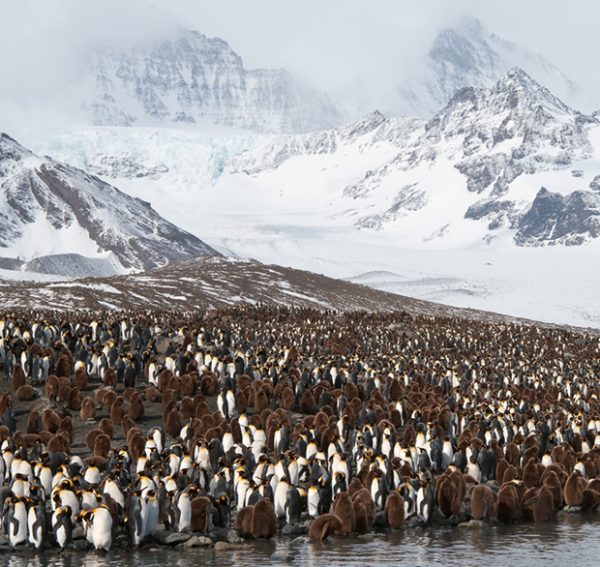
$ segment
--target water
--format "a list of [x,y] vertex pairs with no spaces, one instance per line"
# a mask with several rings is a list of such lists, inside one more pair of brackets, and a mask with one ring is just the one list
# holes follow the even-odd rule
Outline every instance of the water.
[[232,550],[215,551],[211,549],[182,550],[170,548],[145,547],[139,550],[116,548],[106,555],[86,552],[48,550],[39,554],[27,549],[2,555],[2,566],[18,567],[103,567],[127,565],[133,567],[195,567],[202,565],[229,567],[273,566],[286,565],[303,567],[366,566],[372,567],[381,565],[416,566],[442,565],[468,567],[498,565],[516,567],[529,567],[552,564],[575,565],[595,565],[599,563],[600,549],[600,521],[568,515],[558,522],[544,525],[527,524],[506,526],[487,526],[477,529],[438,527],[424,530],[418,529],[387,533],[372,534],[364,538],[350,538],[334,537],[322,543],[309,543],[303,539],[278,538],[271,541],[253,542],[241,545]]

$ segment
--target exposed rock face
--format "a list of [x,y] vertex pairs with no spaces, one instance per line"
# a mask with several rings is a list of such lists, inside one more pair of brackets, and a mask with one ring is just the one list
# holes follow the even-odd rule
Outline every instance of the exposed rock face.
[[297,80],[284,69],[245,69],[240,58],[223,39],[207,37],[195,31],[183,31],[174,39],[146,45],[140,45],[126,52],[99,50],[95,53],[88,78],[94,93],[92,100],[85,101],[84,106],[94,124],[127,126],[169,123],[179,125],[208,123],[249,129],[260,132],[303,132],[327,128],[339,123],[341,117],[334,105],[327,97]]
[[165,165],[160,163],[156,164],[146,163],[139,157],[133,154],[128,154],[115,156],[99,154],[94,161],[89,167],[89,171],[96,175],[115,179],[120,178],[134,179],[135,178],[149,178],[154,180],[158,179],[168,172],[169,168]]
[[600,236],[600,196],[592,192],[576,191],[566,196],[556,193],[552,193],[543,187],[538,193],[528,212],[521,217],[518,224],[519,228],[515,238],[517,243],[523,245],[534,245],[557,244],[576,245],[581,244],[587,240]]
[[[62,259],[79,258],[71,263],[79,275],[108,275],[127,270],[150,269],[165,265],[171,261],[187,259],[205,255],[218,255],[215,251],[193,235],[181,230],[158,215],[147,202],[130,197],[99,179],[80,170],[45,157],[38,157],[5,134],[0,134],[0,247],[4,249],[2,256],[28,260],[58,254],[71,254]],[[46,273],[57,261],[37,261]],[[80,270],[87,265],[91,272]]]

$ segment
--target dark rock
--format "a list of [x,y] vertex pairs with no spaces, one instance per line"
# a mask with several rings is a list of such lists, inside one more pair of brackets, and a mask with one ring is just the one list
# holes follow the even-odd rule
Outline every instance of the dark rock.
[[558,244],[575,245],[580,244],[588,239],[600,236],[600,195],[587,191],[577,191],[565,196],[558,193],[552,193],[542,187],[535,198],[529,211],[522,216],[518,224],[519,229],[515,237],[515,242],[522,246],[527,245],[532,246],[550,244]]
[[297,525],[293,526],[286,524],[282,529],[282,534],[284,535],[299,536],[307,534],[308,530],[306,526]]
[[173,532],[165,530],[157,530],[149,537],[154,541],[162,545],[174,545],[181,544],[188,541],[192,537],[192,533],[187,533]]

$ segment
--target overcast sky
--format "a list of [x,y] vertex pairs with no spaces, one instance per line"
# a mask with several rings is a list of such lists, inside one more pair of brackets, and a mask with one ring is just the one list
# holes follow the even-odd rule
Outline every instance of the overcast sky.
[[241,55],[247,67],[285,67],[312,85],[328,91],[347,89],[355,81],[369,84],[373,93],[387,91],[412,69],[439,29],[452,24],[465,15],[478,18],[486,28],[531,50],[539,52],[557,66],[583,90],[582,110],[600,109],[600,75],[598,71],[600,2],[593,0],[570,2],[555,0],[504,0],[496,2],[468,0],[304,0],[300,1],[282,0],[0,0],[0,119],[9,120],[11,106],[22,107],[50,94],[76,78],[85,62],[86,47],[95,42],[123,45],[143,39],[168,36],[181,26],[198,30],[208,35],[222,37]]

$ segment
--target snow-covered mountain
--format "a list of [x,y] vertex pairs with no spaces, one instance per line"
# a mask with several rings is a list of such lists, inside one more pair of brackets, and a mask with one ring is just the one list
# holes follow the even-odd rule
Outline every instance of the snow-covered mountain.
[[191,234],[181,230],[161,217],[148,203],[125,194],[114,187],[83,171],[46,157],[39,157],[5,134],[0,134],[0,256],[14,268],[22,264],[23,269],[71,276],[84,275],[104,275],[160,267],[172,261],[217,254],[213,249]]
[[398,89],[398,97],[393,106],[395,112],[429,118],[447,104],[457,91],[465,87],[492,87],[498,79],[513,67],[520,67],[538,82],[545,85],[554,93],[563,99],[572,102],[577,93],[576,86],[564,73],[542,56],[493,33],[484,28],[479,21],[471,18],[463,18],[456,25],[442,29],[435,37],[429,49],[415,72],[405,77]]
[[323,129],[340,123],[340,114],[328,97],[296,79],[284,69],[245,69],[240,56],[222,39],[209,37],[194,31],[182,31],[176,38],[138,45],[126,51],[105,48],[94,51],[85,80],[89,99],[82,102],[91,123],[98,125],[143,126],[160,124],[197,125],[218,125],[241,128],[259,132],[302,132]]
[[[315,167],[323,168],[321,155],[330,154],[332,163],[342,170],[350,151],[363,163],[363,172],[353,181],[333,189],[331,181],[327,182],[329,216],[338,222],[348,219],[358,228],[393,231],[401,245],[449,247],[510,234],[517,245],[579,244],[598,235],[597,222],[600,195],[595,191],[598,166],[590,136],[597,132],[598,120],[572,109],[520,69],[512,69],[490,89],[469,87],[459,90],[444,109],[427,122],[411,119],[387,119],[377,112],[355,125],[332,131],[277,139],[230,160],[231,172],[249,174],[266,182],[274,177],[272,171],[300,156],[314,156]],[[552,211],[548,210],[547,191],[566,196],[552,199]],[[560,223],[560,230],[548,229],[553,222]],[[381,152],[383,141],[388,143],[387,152]],[[371,167],[380,157],[380,166]]]
[[291,158],[302,156],[337,155],[345,148],[357,146],[359,152],[367,153],[374,147],[387,144],[393,147],[400,146],[424,125],[424,121],[417,118],[387,118],[377,110],[362,118],[340,128],[294,136],[283,136],[269,141],[254,151],[250,150],[228,160],[227,167],[233,172],[242,172],[246,174],[258,174],[265,170],[276,168]]

